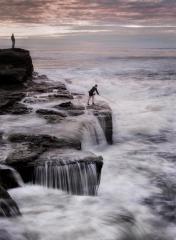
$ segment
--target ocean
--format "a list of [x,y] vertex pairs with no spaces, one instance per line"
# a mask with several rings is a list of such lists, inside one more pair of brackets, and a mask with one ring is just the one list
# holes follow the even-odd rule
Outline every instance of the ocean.
[[[46,74],[51,81],[61,81],[65,83],[70,91],[88,94],[88,90],[96,83],[101,96],[95,96],[95,102],[101,100],[106,101],[112,109],[113,115],[113,136],[114,142],[112,146],[104,142],[96,147],[91,137],[85,139],[83,146],[85,150],[90,150],[98,155],[102,155],[104,163],[98,195],[94,197],[69,195],[59,190],[47,189],[40,186],[26,185],[22,188],[14,189],[9,191],[18,204],[23,216],[16,219],[0,219],[0,229],[6,229],[14,240],[69,240],[73,239],[80,240],[170,240],[176,239],[176,164],[176,113],[176,58],[173,53],[175,49],[136,49],[118,48],[115,41],[111,46],[106,43],[101,46],[90,39],[83,40],[73,46],[73,41],[70,45],[68,39],[55,40],[50,48],[48,43],[43,45],[27,42],[33,58],[35,70],[42,74]],[[23,40],[23,47],[26,41]]]

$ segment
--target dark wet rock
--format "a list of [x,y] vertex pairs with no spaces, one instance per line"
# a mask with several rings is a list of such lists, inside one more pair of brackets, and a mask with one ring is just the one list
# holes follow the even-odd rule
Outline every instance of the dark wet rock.
[[81,110],[68,110],[68,114],[71,116],[79,116],[84,114],[85,112]]
[[35,112],[41,115],[55,115],[65,118],[63,117],[67,117],[67,116],[64,112],[58,111],[51,109],[39,109]]
[[77,105],[73,104],[70,100],[69,102],[64,102],[60,104],[55,106],[56,109],[57,107],[57,109],[66,111],[68,115],[73,116],[78,116],[84,114],[85,112],[84,113],[85,107],[82,105]]
[[52,93],[48,95],[48,98],[51,99],[56,99],[60,98],[73,99],[73,97],[69,92],[65,92],[61,91],[61,92]]
[[33,164],[33,163],[46,149],[46,148],[40,145],[38,145],[31,143],[27,142],[25,143],[21,143],[15,144],[14,148],[15,148],[8,156],[5,161],[6,164],[16,169],[17,171],[21,176],[24,182],[28,182],[28,179],[30,179],[31,173],[29,168],[27,167],[31,164]]
[[18,115],[27,114],[31,112],[32,110],[33,109],[28,107],[24,104],[20,103],[14,103],[13,106],[10,107],[6,109],[5,113],[7,114],[11,114]]
[[101,174],[101,170],[103,165],[102,157],[101,157],[89,152],[76,151],[66,150],[60,150],[56,149],[51,151],[43,153],[40,157],[34,164],[35,164],[34,168],[35,172],[33,181],[38,184],[53,188],[58,188],[66,191],[73,194],[84,195],[96,195],[100,181]]
[[80,150],[81,149],[81,145],[80,140],[76,139],[73,137],[63,137],[57,138],[57,137],[45,134],[38,135],[15,133],[17,134],[11,134],[8,139],[12,142],[27,142],[37,145],[35,146],[40,146],[48,148],[52,148],[56,147],[61,148],[72,148]]
[[12,112],[14,107],[15,107],[15,104],[17,109],[17,107],[21,107],[19,106],[21,105],[16,105],[16,104],[24,98],[25,94],[23,92],[15,91],[17,92],[10,91],[6,91],[2,90],[1,92],[0,90],[0,114],[6,114]]
[[21,214],[19,209],[17,205],[13,199],[11,197],[7,191],[0,186],[0,217],[13,217],[20,216]]
[[113,130],[112,115],[112,111],[110,107],[104,102],[98,102],[97,104],[88,106],[87,109],[93,113],[98,119],[103,130],[107,141],[110,144],[114,143],[113,142]]
[[42,80],[40,78],[35,80],[35,81],[29,83],[28,88],[28,92],[35,93],[45,93],[56,94],[58,93],[68,95],[70,94],[65,85],[61,82],[57,81],[58,82],[53,82],[49,81],[47,77],[44,79],[43,77]]
[[65,118],[57,115],[43,115],[42,117],[47,120],[48,123],[51,124],[57,124],[63,121]]
[[21,68],[16,68],[14,69],[0,69],[0,79],[3,79],[0,82],[2,84],[6,85],[10,84],[13,85],[18,84],[22,84],[26,79],[26,73],[25,69]]
[[73,106],[72,102],[68,101],[70,102],[64,102],[60,104],[57,106],[58,108],[69,109],[73,107]]
[[10,154],[8,156],[5,161],[5,165],[6,164],[16,169],[20,174],[24,182],[29,182],[31,180],[31,176],[33,172],[33,166],[30,170],[30,166],[34,165],[34,163],[39,157],[43,152],[47,151],[52,148],[69,148],[81,150],[81,143],[79,139],[77,139],[70,137],[64,137],[58,138],[53,136],[47,135],[30,135],[22,134],[18,133],[20,134],[10,134],[9,139],[12,143],[14,150],[12,150]]
[[14,148],[10,154],[8,156],[5,161],[5,163],[16,168],[20,167],[21,166],[26,166],[24,165],[29,163],[27,162],[31,162],[34,160],[39,157],[39,155],[45,151],[47,149],[39,145],[34,144],[36,143],[27,142],[25,143],[21,142],[23,143],[18,143],[13,146]]
[[62,111],[58,111],[51,109],[39,109],[35,112],[44,118],[49,122],[47,123],[58,123],[65,119],[68,116]]
[[1,186],[5,189],[7,189],[19,187],[21,186],[19,180],[17,173],[12,169],[4,165],[0,165],[0,186]]
[[22,49],[16,48],[14,49],[1,49],[0,52],[0,85],[11,85],[22,84],[28,80],[32,78],[33,68],[32,59],[31,59],[29,51]]

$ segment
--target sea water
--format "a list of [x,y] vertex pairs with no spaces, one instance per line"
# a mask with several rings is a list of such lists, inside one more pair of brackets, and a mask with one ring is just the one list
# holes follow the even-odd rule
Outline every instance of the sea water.
[[0,229],[7,230],[9,236],[16,240],[35,239],[48,240],[69,239],[104,240],[151,240],[165,240],[176,239],[176,201],[175,197],[176,191],[176,170],[175,166],[176,156],[176,117],[175,113],[176,107],[176,58],[164,56],[136,56],[132,54],[128,56],[119,56],[117,49],[95,51],[86,44],[74,50],[70,47],[67,41],[64,47],[68,47],[67,51],[61,50],[61,46],[55,47],[53,51],[49,46],[32,48],[32,54],[34,61],[35,69],[42,74],[46,74],[52,81],[63,81],[71,92],[78,92],[86,94],[91,87],[96,83],[101,96],[96,96],[95,101],[103,100],[109,104],[113,113],[113,134],[114,144],[110,147],[107,143],[96,147],[94,143],[86,145],[86,140],[83,145],[85,150],[90,150],[96,154],[103,156],[104,162],[98,195],[94,197],[69,195],[59,190],[30,185],[9,191],[18,204],[23,216],[16,219],[0,219]]

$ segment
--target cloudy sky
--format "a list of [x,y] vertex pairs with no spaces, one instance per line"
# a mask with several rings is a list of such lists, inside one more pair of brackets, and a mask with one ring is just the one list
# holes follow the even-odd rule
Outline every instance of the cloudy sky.
[[47,22],[53,24],[57,23],[78,22],[84,22],[84,21],[105,23],[132,24],[136,24],[149,25],[153,24],[158,25],[176,25],[176,0],[0,0],[0,22],[6,21],[32,23],[45,23]]
[[139,46],[143,42],[143,46],[154,47],[162,46],[166,48],[176,48],[176,0],[0,0],[0,30],[1,44],[3,39],[8,39],[12,32],[14,32],[17,38],[29,38],[33,37],[42,38],[55,38],[69,36],[71,42],[71,36],[81,36],[86,35],[87,40],[88,34],[92,36],[93,41],[99,37],[98,43],[103,38],[107,41],[115,42],[117,39],[123,43],[123,46],[127,41],[130,45],[133,41],[136,46]]

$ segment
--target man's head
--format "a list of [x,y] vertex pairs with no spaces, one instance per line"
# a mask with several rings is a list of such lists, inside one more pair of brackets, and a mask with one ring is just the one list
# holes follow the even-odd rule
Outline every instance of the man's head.
[[95,87],[97,88],[98,86],[96,83]]

